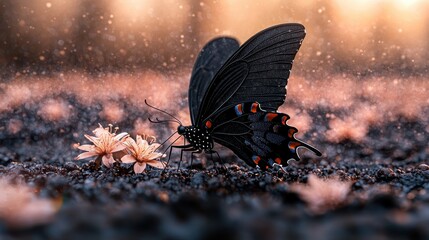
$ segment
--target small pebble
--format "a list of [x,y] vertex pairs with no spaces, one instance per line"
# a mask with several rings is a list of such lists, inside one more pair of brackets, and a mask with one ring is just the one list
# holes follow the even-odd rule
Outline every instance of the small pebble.
[[380,180],[390,180],[396,177],[396,175],[394,171],[390,168],[380,168],[376,173],[376,178]]
[[78,169],[78,167],[76,163],[72,162],[67,162],[64,164],[64,168],[68,170],[68,171],[72,171]]
[[422,163],[424,164],[420,164],[418,167],[419,169],[424,171],[429,170],[429,165]]

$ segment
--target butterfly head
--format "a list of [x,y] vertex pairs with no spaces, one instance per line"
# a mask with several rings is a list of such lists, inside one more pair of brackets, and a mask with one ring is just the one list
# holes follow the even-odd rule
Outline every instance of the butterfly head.
[[186,127],[182,125],[179,125],[177,129],[178,134],[183,135],[184,135],[186,131]]

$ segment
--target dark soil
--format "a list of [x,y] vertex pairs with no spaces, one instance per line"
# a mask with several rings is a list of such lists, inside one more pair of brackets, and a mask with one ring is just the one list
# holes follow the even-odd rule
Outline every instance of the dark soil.
[[[403,117],[387,120],[370,128],[366,137],[358,142],[346,138],[337,143],[324,138],[327,128],[326,109],[315,109],[310,115],[319,118],[313,124],[310,130],[300,137],[318,147],[325,155],[319,158],[307,152],[302,154],[302,160],[285,167],[286,173],[276,169],[264,171],[247,167],[244,162],[234,157],[228,150],[218,148],[224,164],[213,164],[208,155],[190,167],[186,156],[178,170],[178,154],[172,156],[173,164],[164,172],[152,168],[139,175],[134,174],[131,165],[116,163],[112,169],[103,168],[97,169],[94,162],[85,160],[75,161],[78,151],[72,148],[73,143],[84,142],[83,133],[90,133],[99,122],[104,123],[99,114],[100,106],[84,106],[72,96],[65,96],[78,111],[66,121],[53,122],[44,120],[37,115],[37,103],[25,104],[12,110],[0,113],[0,126],[6,126],[11,118],[24,122],[19,132],[0,131],[0,174],[25,183],[37,190],[38,196],[49,199],[61,199],[63,203],[54,220],[47,224],[22,229],[14,229],[0,224],[0,239],[155,239],[294,239],[429,239],[429,165],[429,156],[427,119],[411,119]],[[333,209],[318,213],[311,212],[308,205],[290,186],[294,183],[306,183],[310,173],[322,177],[338,176],[342,181],[352,181],[351,190],[343,204]],[[128,117],[118,124],[122,131],[127,131],[137,117],[148,117],[137,109],[124,107]],[[160,139],[168,137],[162,132]],[[425,114],[429,114],[427,107]]]

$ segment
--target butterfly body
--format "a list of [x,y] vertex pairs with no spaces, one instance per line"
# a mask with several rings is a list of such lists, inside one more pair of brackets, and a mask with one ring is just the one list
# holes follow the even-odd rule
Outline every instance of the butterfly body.
[[261,31],[240,46],[235,39],[227,37],[216,38],[205,45],[198,56],[193,69],[188,93],[189,105],[192,126],[179,126],[178,133],[186,138],[189,144],[177,147],[185,151],[213,153],[214,141],[230,149],[250,166],[266,169],[276,164],[287,165],[288,160],[292,159],[299,160],[297,149],[303,146],[320,156],[321,154],[317,149],[295,138],[297,129],[286,124],[289,118],[287,114],[277,112],[278,108],[284,103],[286,96],[286,87],[294,58],[305,36],[305,28],[300,24],[281,24]]
[[178,133],[186,138],[186,139],[193,148],[195,150],[201,152],[201,151],[205,151],[207,152],[212,150],[214,145],[213,140],[210,133],[205,128],[201,128],[193,126],[182,126],[182,125],[178,127]]

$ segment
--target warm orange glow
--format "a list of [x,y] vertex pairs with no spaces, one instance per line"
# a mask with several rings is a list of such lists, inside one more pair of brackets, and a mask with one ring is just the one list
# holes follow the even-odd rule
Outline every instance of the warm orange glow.
[[113,13],[112,15],[117,17],[115,18],[119,19],[127,18],[132,22],[136,22],[140,19],[149,17],[153,11],[153,7],[156,2],[158,2],[159,1],[149,0],[144,1],[140,0],[127,0],[123,1],[119,0],[111,1]]
[[86,1],[82,3],[62,0],[42,1],[8,1],[7,9],[14,13],[7,16],[7,23],[11,31],[5,33],[0,40],[14,46],[15,52],[0,57],[0,62],[9,63],[15,61],[25,65],[29,63],[71,65],[78,63],[88,68],[114,65],[132,68],[147,67],[156,68],[160,66],[177,69],[189,66],[200,47],[207,41],[219,35],[233,35],[243,42],[260,30],[273,25],[289,22],[299,22],[305,25],[308,34],[297,57],[298,66],[293,67],[306,74],[312,74],[317,71],[326,71],[339,68],[356,74],[371,73],[385,70],[387,66],[398,73],[404,69],[414,74],[423,72],[427,62],[428,40],[427,19],[429,2],[421,0],[325,0],[281,1],[277,0],[261,1],[170,1],[140,0]]
[[109,24],[112,24],[121,28],[139,30],[145,31],[138,33],[145,37],[152,37],[150,32],[157,32],[166,33],[170,30],[162,25],[173,24],[180,29],[185,24],[188,17],[188,13],[190,10],[188,1],[183,0],[164,3],[162,1],[152,0],[115,0],[110,2],[111,18]]
[[[396,0],[395,2],[401,7],[409,8],[410,7],[415,7],[416,4],[422,1],[423,0]],[[416,10],[415,8],[414,10]]]

